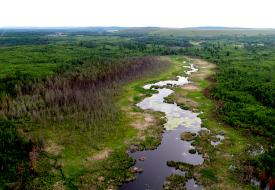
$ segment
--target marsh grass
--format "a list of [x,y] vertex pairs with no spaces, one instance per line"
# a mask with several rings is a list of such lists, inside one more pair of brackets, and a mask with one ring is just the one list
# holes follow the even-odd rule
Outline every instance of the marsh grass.
[[[201,133],[195,137],[192,143],[200,153],[202,153],[205,159],[202,165],[194,167],[192,173],[195,174],[197,180],[207,189],[233,189],[238,188],[241,183],[243,189],[254,189],[251,185],[246,182],[239,182],[235,172],[230,171],[230,166],[236,166],[239,159],[243,159],[247,154],[244,154],[247,144],[253,144],[256,140],[252,138],[246,138],[241,131],[237,131],[225,124],[221,122],[215,113],[215,102],[205,96],[204,89],[210,85],[211,81],[198,77],[201,75],[195,75],[190,78],[201,90],[188,90],[181,88],[175,88],[175,95],[170,97],[170,101],[177,102],[179,97],[185,97],[198,103],[198,107],[195,107],[202,112],[199,116],[202,120],[202,127],[208,128],[212,133]],[[210,143],[210,138],[222,131],[225,133],[225,138],[220,145],[213,147]],[[208,68],[200,69],[199,67],[199,72],[204,72],[209,73],[204,77],[208,78],[209,75],[213,74],[214,68],[210,69]],[[180,166],[179,162],[176,166]]]

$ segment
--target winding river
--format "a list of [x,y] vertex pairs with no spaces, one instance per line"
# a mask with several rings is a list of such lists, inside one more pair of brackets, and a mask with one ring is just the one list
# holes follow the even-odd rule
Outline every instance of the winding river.
[[[135,190],[152,189],[157,190],[162,189],[165,179],[172,174],[184,175],[184,172],[167,166],[167,161],[177,161],[199,166],[204,161],[202,155],[197,153],[193,154],[189,154],[189,150],[195,148],[191,146],[191,142],[181,140],[180,137],[181,133],[186,132],[198,133],[201,129],[201,119],[198,117],[199,113],[195,113],[191,111],[182,109],[176,104],[165,103],[164,98],[175,92],[166,86],[178,85],[178,86],[190,83],[188,76],[197,71],[198,69],[191,63],[187,66],[186,77],[181,76],[177,76],[177,80],[172,80],[162,81],[152,84],[145,85],[144,88],[147,89],[153,88],[157,86],[157,93],[150,97],[146,98],[141,102],[136,105],[144,110],[152,110],[165,113],[166,121],[167,121],[164,125],[165,129],[166,129],[163,135],[161,143],[155,150],[138,151],[133,153],[128,154],[136,160],[135,167],[143,169],[143,172],[137,175],[136,180],[125,184],[119,189],[124,190]],[[196,184],[195,179],[189,179],[186,184],[186,189],[193,190],[202,189],[202,187]],[[143,160],[139,158],[146,158]]]

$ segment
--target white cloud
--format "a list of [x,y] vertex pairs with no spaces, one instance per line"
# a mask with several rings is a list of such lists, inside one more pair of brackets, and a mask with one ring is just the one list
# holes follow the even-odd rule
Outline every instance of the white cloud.
[[225,26],[248,27],[264,27],[275,28],[275,13],[274,9],[275,5],[275,0],[0,0],[0,26],[115,26],[151,26],[174,27],[209,26]]

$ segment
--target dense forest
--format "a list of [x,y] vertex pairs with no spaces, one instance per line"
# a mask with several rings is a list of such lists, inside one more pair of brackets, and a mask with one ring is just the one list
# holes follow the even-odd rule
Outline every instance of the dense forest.
[[[247,158],[247,163],[257,171],[257,177],[264,182],[274,183],[275,175],[275,97],[275,36],[268,34],[261,35],[251,34],[232,34],[228,33],[219,35],[178,35],[179,31],[173,32],[166,32],[156,28],[144,29],[131,29],[117,28],[117,32],[108,32],[112,29],[99,28],[95,29],[70,30],[66,29],[9,30],[1,31],[0,42],[0,144],[0,189],[51,189],[56,182],[63,180],[66,187],[75,189],[85,183],[86,178],[79,178],[85,173],[102,173],[102,167],[109,171],[103,174],[111,179],[115,179],[119,186],[128,175],[125,171],[134,163],[127,155],[123,149],[114,153],[112,158],[106,163],[99,164],[97,168],[90,169],[74,159],[81,160],[94,151],[100,150],[108,144],[125,140],[133,131],[123,126],[128,122],[123,111],[117,103],[121,95],[121,91],[126,84],[152,76],[158,75],[171,67],[170,63],[160,56],[182,55],[201,58],[217,64],[218,68],[215,75],[209,79],[212,83],[211,87],[205,90],[205,95],[216,103],[216,107],[213,111],[221,121],[238,130],[245,136],[249,136],[265,143],[265,153],[253,158]],[[63,158],[54,151],[43,151],[50,144],[52,148],[63,149]],[[58,147],[54,142],[59,142],[62,146]]]
[[216,111],[221,119],[233,127],[244,132],[244,133],[259,137],[264,137],[268,143],[268,151],[257,159],[253,161],[253,165],[261,168],[261,170],[267,172],[260,175],[266,180],[270,177],[274,178],[275,174],[274,168],[275,160],[274,138],[275,132],[275,111],[274,107],[275,95],[275,63],[274,46],[275,40],[274,36],[265,37],[243,38],[236,40],[231,40],[225,41],[221,40],[203,44],[201,48],[187,48],[186,53],[193,56],[197,56],[211,61],[219,65],[218,71],[212,80],[216,81],[210,89],[207,89],[207,95],[216,101]]

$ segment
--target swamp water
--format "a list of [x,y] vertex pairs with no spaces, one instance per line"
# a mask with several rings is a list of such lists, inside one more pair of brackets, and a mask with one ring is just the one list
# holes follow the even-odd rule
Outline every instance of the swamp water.
[[[201,119],[197,116],[200,114],[181,109],[177,104],[169,104],[164,102],[164,98],[175,92],[165,86],[170,85],[178,85],[178,86],[190,83],[187,77],[178,76],[176,80],[161,81],[153,84],[149,84],[144,86],[145,89],[155,88],[153,87],[158,85],[157,93],[150,97],[146,98],[141,102],[136,105],[144,110],[151,110],[165,113],[165,116],[167,121],[164,125],[166,130],[163,134],[161,144],[156,149],[152,150],[137,151],[133,153],[128,154],[137,161],[134,167],[140,168],[144,171],[136,176],[138,177],[133,181],[125,184],[119,189],[124,190],[137,190],[150,189],[157,190],[162,189],[166,178],[172,174],[184,175],[184,172],[167,166],[167,161],[176,161],[196,165],[200,165],[204,162],[202,155],[197,153],[193,154],[189,154],[189,150],[195,148],[191,146],[191,142],[181,140],[180,135],[184,132],[198,133],[201,129]],[[195,179],[189,179],[186,184],[186,188],[189,190],[198,190],[203,188],[195,183]],[[186,72],[187,76],[198,70],[191,63],[190,66],[184,66],[189,68]]]

